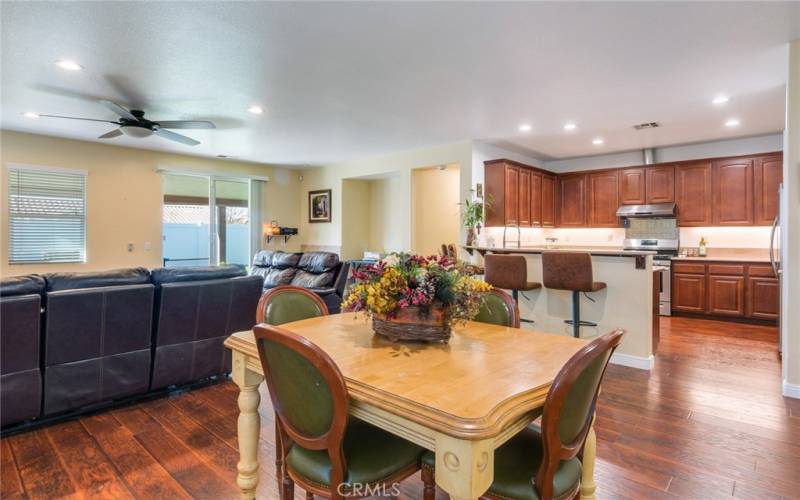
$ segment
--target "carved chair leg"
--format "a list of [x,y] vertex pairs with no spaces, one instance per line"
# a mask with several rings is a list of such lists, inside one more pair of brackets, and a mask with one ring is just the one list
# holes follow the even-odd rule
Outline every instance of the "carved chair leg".
[[310,492],[306,492],[306,500],[314,500],[314,494]]
[[294,500],[294,483],[287,473],[284,472],[283,476],[282,485],[282,500]]
[[423,489],[423,500],[435,500],[435,474],[433,469],[426,466],[421,467],[421,478],[424,486]]
[[276,457],[275,461],[276,473],[276,480],[278,485],[282,484],[283,471],[282,466],[283,462],[282,461],[283,451],[281,442],[281,438],[279,426],[277,419],[277,415],[275,415],[275,443],[276,451],[275,449]]

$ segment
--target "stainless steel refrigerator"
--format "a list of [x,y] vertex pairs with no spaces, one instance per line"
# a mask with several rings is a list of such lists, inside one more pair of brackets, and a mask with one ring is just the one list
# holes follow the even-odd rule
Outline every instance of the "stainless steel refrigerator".
[[783,304],[781,298],[783,285],[781,263],[785,257],[783,253],[786,246],[784,238],[787,233],[785,226],[785,222],[781,217],[781,213],[786,209],[785,204],[785,191],[782,183],[779,187],[779,195],[778,214],[775,218],[772,226],[769,249],[770,257],[770,262],[773,268],[773,271],[779,282],[779,302],[780,300],[778,330],[779,335],[778,344],[778,349],[782,354],[783,348],[783,334],[782,330],[783,318]]

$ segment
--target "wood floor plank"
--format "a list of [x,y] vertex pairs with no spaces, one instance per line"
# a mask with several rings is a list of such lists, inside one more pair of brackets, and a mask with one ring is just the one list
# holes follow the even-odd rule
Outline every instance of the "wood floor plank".
[[46,428],[48,438],[53,445],[73,483],[79,491],[89,497],[106,496],[110,498],[125,499],[133,497],[113,465],[94,439],[86,431],[78,421],[71,421]]
[[7,499],[16,499],[25,498],[25,492],[12,449],[7,439],[0,441],[0,498]]
[[75,496],[76,490],[60,459],[43,430],[15,435],[4,439],[8,441],[14,454],[20,477],[26,492],[30,498],[39,498],[43,499],[56,498],[69,498]]
[[132,433],[125,427],[109,412],[81,419],[81,423],[87,431],[96,441],[104,452],[112,461],[130,490],[137,496],[141,498],[158,498],[187,499],[192,498],[142,445],[137,441]]

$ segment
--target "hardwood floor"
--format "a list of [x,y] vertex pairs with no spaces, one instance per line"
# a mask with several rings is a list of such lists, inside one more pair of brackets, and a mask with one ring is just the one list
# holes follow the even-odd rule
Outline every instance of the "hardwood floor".
[[[776,353],[776,328],[685,318],[662,318],[661,344],[654,371],[648,372],[610,365],[597,409],[598,459],[596,474],[599,499],[719,498],[730,497],[750,499],[800,498],[800,401],[781,397],[780,366]],[[238,498],[234,479],[238,457],[236,440],[237,390],[233,383],[226,383],[79,419],[0,440],[1,498]],[[259,498],[276,499],[272,416],[267,395],[262,389],[262,423]],[[418,475],[402,484],[402,498],[421,499],[421,484]],[[306,498],[297,488],[297,499]]]

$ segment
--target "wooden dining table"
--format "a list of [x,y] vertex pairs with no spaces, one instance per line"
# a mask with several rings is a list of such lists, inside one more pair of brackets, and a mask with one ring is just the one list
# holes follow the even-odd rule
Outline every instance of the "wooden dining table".
[[[486,492],[494,478],[494,450],[531,423],[541,411],[549,389],[560,369],[586,342],[570,337],[475,322],[457,325],[448,343],[393,343],[375,334],[366,318],[346,313],[313,318],[281,325],[285,329],[307,338],[330,356],[343,374],[349,394],[351,415],[434,452],[436,457],[435,483],[454,499],[476,499]],[[260,429],[258,385],[263,381],[263,373],[252,330],[232,334],[224,343],[232,352],[232,376],[240,391],[239,399],[238,437],[240,457],[237,480],[243,498],[255,498],[258,481],[258,446]],[[580,495],[582,499],[594,499],[595,485],[593,477],[596,446],[593,428],[585,444]]]

